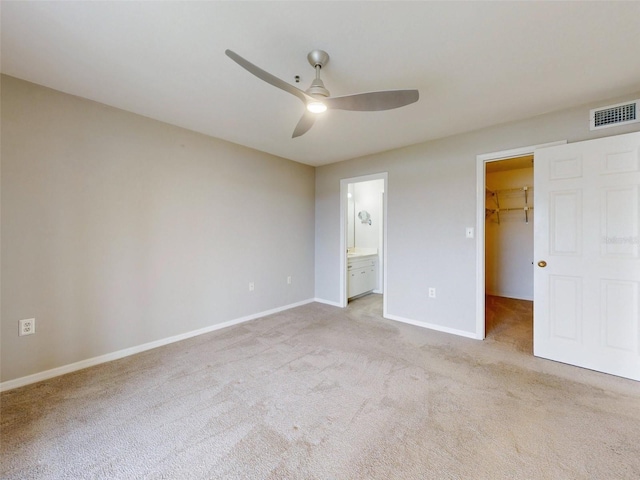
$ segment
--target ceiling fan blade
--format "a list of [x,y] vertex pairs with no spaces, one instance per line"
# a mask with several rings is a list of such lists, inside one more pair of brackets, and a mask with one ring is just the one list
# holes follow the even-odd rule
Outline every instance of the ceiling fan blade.
[[245,59],[231,50],[228,49],[224,51],[226,55],[242,67],[262,80],[301,99],[305,104],[314,101],[314,98],[310,96],[303,91],[286,82],[263,70]]
[[305,112],[299,121],[293,133],[292,138],[295,138],[300,136],[307,132],[313,125],[315,121],[316,115],[307,111]]
[[328,108],[353,111],[380,111],[393,109],[405,106],[418,101],[419,97],[419,90],[391,90],[365,93],[335,97],[330,97],[322,100]]

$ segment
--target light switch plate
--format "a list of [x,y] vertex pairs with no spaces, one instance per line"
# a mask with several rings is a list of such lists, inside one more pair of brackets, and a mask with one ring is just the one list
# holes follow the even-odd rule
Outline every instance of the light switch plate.
[[475,238],[474,237],[474,228],[472,227],[467,227],[466,230],[466,238],[471,239]]

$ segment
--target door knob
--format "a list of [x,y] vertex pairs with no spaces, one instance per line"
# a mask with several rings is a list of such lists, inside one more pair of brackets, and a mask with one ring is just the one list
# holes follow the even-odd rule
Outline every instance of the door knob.
[[540,267],[543,268],[547,266],[547,262],[543,260],[541,261],[540,261],[536,264]]

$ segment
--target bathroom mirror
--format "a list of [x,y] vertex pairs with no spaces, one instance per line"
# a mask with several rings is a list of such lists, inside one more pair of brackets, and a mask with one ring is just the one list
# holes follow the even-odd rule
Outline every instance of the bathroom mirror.
[[358,217],[360,220],[362,224],[366,224],[371,225],[372,223],[370,213],[365,210],[361,210],[363,211],[358,212]]

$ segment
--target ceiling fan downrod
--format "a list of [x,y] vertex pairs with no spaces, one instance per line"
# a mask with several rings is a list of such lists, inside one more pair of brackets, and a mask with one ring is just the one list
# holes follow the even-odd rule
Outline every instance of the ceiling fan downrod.
[[308,54],[307,58],[312,67],[314,67],[316,75],[310,86],[306,91],[309,95],[318,95],[324,97],[330,97],[330,92],[326,88],[320,77],[320,70],[329,62],[329,55],[325,51],[319,50],[313,50]]

